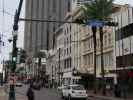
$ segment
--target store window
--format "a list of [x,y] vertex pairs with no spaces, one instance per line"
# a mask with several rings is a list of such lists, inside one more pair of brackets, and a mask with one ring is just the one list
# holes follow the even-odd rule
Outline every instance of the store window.
[[111,34],[108,35],[108,40],[110,46],[112,43],[112,41]]
[[108,46],[107,45],[107,37],[105,33],[104,38],[104,47]]

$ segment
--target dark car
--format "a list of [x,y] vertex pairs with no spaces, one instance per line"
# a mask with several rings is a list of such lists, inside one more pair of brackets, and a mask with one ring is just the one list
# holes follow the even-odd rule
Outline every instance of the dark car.
[[34,90],[35,89],[36,90],[40,90],[42,86],[41,82],[34,82],[32,86]]

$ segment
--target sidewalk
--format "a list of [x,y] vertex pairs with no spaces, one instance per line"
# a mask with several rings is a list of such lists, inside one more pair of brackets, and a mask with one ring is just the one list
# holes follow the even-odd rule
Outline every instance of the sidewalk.
[[[7,90],[6,91],[7,87],[3,86],[3,88],[0,87],[0,94],[2,93],[3,95],[2,96],[0,95],[0,100],[8,100],[9,98],[9,89]],[[17,93],[17,91],[15,95],[16,95],[16,100],[27,100],[26,96],[21,93]]]
[[88,97],[92,97],[97,99],[108,100],[133,100],[133,98],[120,98],[114,97],[113,93],[109,92],[111,93],[108,92],[106,95],[107,96],[104,96],[100,93],[94,94],[91,90],[89,93],[88,91]]
[[2,86],[0,86],[0,100],[6,100],[6,94],[4,90],[4,87]]

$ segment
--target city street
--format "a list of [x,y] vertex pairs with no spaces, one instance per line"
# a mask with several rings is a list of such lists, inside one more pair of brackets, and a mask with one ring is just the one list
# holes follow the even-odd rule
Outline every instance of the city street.
[[[60,95],[56,89],[43,88],[39,90],[34,90],[35,96],[35,100],[63,100]],[[23,85],[22,87],[16,87],[16,100],[27,100],[26,94],[28,87],[27,85]],[[5,87],[0,87],[0,100],[8,100],[8,92],[6,91],[5,93]],[[127,99],[117,99],[109,98],[105,97],[107,98],[95,97],[92,96],[88,97],[88,100],[129,100]],[[79,98],[78,100],[80,100]]]
[[[60,96],[55,89],[51,89],[43,88],[40,90],[34,90],[35,96],[35,100],[61,100]],[[27,100],[26,94],[28,87],[28,85],[24,85],[21,87],[16,87],[16,100]],[[1,90],[0,88],[0,100],[8,100],[7,96],[8,97],[9,88],[8,87],[8,91],[7,89],[8,93],[7,91],[6,94],[3,87]]]
[[[38,91],[39,90],[34,90],[35,94],[35,100],[62,100],[60,95],[56,89],[43,88],[41,89]],[[24,86],[20,88],[16,88],[16,94],[23,95],[25,95],[26,98],[26,93],[28,86]],[[100,99],[92,97],[88,97],[88,100],[102,100],[104,99]]]
[[81,98],[89,100],[133,100],[133,29],[133,0],[1,0],[0,3],[0,69],[0,100],[66,100],[70,100],[74,98]]

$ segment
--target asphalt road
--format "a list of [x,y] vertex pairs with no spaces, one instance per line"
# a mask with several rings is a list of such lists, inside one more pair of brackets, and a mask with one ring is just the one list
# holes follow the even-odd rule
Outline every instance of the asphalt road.
[[[62,100],[61,97],[61,95],[56,91],[58,90],[53,89],[43,88],[39,91],[35,91],[35,100]],[[88,97],[88,100],[103,100],[101,99],[92,97]],[[80,100],[79,98],[78,100]]]
[[[35,100],[62,100],[60,94],[56,91],[58,90],[54,89],[42,88],[42,89],[38,91],[36,90],[34,90],[35,96]],[[26,97],[26,92],[28,88],[28,86],[23,85],[25,86],[16,88],[16,94],[20,95],[19,98],[20,96],[21,100],[27,100]],[[92,97],[88,97],[88,100],[104,100],[102,99]]]
[[[62,100],[58,92],[54,89],[43,88],[39,90],[34,90],[35,96],[35,100]],[[26,97],[27,99],[26,94],[28,87],[27,85],[23,85],[23,87],[17,87],[16,90],[16,94],[20,95],[22,97],[23,95],[23,100],[27,100]]]

